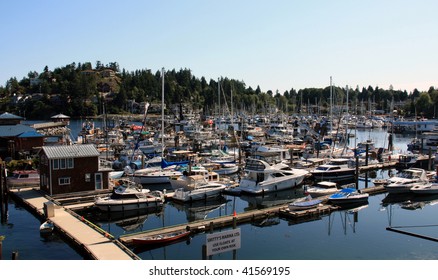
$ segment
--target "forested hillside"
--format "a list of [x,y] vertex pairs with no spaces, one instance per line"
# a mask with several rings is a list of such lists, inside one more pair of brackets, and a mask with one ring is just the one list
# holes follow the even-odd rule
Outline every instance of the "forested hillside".
[[[388,112],[395,109],[404,114],[413,115],[417,112],[427,117],[435,117],[436,105],[438,105],[438,91],[431,87],[427,93],[416,90],[409,94],[406,90],[383,89],[376,87],[358,88],[348,88],[333,87],[330,94],[330,87],[320,88],[291,89],[284,92],[273,91],[272,89],[262,90],[258,85],[254,88],[241,81],[226,77],[208,80],[204,77],[195,77],[189,69],[165,70],[164,77],[165,102],[167,108],[176,105],[208,115],[216,113],[220,110],[231,110],[231,104],[234,112],[263,113],[283,112],[288,114],[301,113],[327,113],[331,95],[333,98],[333,105],[339,107],[346,106],[347,89],[350,112],[361,113],[370,109]],[[19,80],[15,77],[10,78],[0,89],[0,111],[13,113],[31,119],[46,119],[55,114],[62,113],[73,117],[96,116],[103,112],[115,114],[128,113],[142,113],[142,102],[161,104],[162,86],[162,76],[161,69],[143,69],[130,72],[119,68],[118,62],[112,62],[105,65],[98,60],[93,67],[91,62],[81,63],[74,63],[51,70],[46,66],[41,72],[30,71],[27,76]]]

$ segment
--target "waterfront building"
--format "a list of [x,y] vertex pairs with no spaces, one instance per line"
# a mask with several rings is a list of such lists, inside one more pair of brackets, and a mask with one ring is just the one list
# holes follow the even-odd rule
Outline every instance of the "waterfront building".
[[21,124],[23,118],[6,112],[0,115],[0,157],[5,158],[10,157],[14,159],[21,158],[36,152],[36,147],[40,147],[43,145],[45,136],[39,133],[33,128],[29,126]]
[[109,189],[109,177],[108,173],[114,169],[104,167],[100,165],[99,152],[93,144],[84,144],[82,145],[74,145],[44,146],[39,154],[40,158],[41,189],[50,195],[75,192],[105,189]]

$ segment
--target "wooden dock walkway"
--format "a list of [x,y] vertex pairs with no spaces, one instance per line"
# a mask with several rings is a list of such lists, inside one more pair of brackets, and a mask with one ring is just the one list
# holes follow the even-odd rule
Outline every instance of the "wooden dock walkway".
[[[333,211],[339,210],[339,207],[327,204],[328,196],[326,196],[317,198],[322,200],[322,205],[315,208],[301,211],[289,211],[288,204],[276,206],[259,210],[254,210],[236,214],[237,215],[231,215],[219,217],[183,224],[145,231],[143,232],[124,235],[119,237],[120,241],[128,246],[131,245],[134,238],[139,238],[157,235],[164,235],[170,232],[187,229],[194,233],[203,232],[212,232],[216,229],[236,226],[240,224],[251,223],[279,216],[279,217],[306,220],[311,220],[324,214],[327,214]],[[386,191],[383,186],[376,186],[363,189],[361,189],[361,192],[372,194],[378,194]]]
[[[48,219],[53,222],[56,230],[65,236],[85,254],[91,259],[102,260],[139,260],[140,258],[120,242],[108,233],[67,208],[55,204],[53,205],[54,215]],[[32,188],[26,188],[28,189],[12,190],[9,192],[16,198],[32,209],[33,213],[40,217],[41,219],[45,219],[45,213],[44,206],[53,202],[40,191]]]
[[278,212],[285,206],[278,207],[274,207],[268,208],[261,210],[254,210],[237,214],[236,216],[232,215],[218,217],[199,221],[162,228],[131,234],[121,236],[119,239],[121,242],[127,245],[132,245],[132,239],[136,238],[169,233],[178,230],[182,230],[187,229],[195,233],[207,231],[212,232],[216,229],[230,227],[241,224],[254,222],[257,221],[272,217],[277,216]]

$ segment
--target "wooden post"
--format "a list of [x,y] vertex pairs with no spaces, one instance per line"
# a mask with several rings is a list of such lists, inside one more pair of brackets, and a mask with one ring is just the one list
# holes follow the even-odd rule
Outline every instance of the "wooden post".
[[5,238],[5,236],[0,236],[0,260],[2,260],[2,243]]
[[242,153],[240,141],[237,142],[238,146],[238,160],[239,166],[241,165],[242,161]]
[[207,260],[207,248],[205,244],[203,245],[202,246],[202,258],[203,260]]
[[319,158],[319,154],[320,144],[320,139],[318,139],[318,146],[316,147],[317,153],[317,158]]
[[365,174],[365,188],[368,188],[368,170]]
[[210,224],[209,229],[211,234],[212,232],[213,234],[214,225],[213,221],[211,221]]
[[[233,218],[233,229],[236,229],[237,223],[237,219],[235,215]],[[233,260],[236,260],[237,258],[237,251],[235,248],[233,251]]]
[[3,163],[0,163],[0,215],[1,223],[6,223],[7,219],[7,206],[6,187],[7,189],[6,182],[6,176],[4,167]]
[[189,175],[193,175],[191,174],[192,168],[192,156],[189,156],[188,171]]
[[18,251],[13,251],[12,254],[12,260],[17,260],[18,258],[18,254],[19,256]]
[[359,156],[356,156],[356,163],[355,178],[356,189],[358,189],[358,185],[359,173]]
[[369,150],[369,145],[370,144],[366,143],[366,155],[365,162],[365,166],[368,166],[368,162]]
[[428,169],[429,171],[432,170],[432,154],[431,147],[429,147],[428,160]]

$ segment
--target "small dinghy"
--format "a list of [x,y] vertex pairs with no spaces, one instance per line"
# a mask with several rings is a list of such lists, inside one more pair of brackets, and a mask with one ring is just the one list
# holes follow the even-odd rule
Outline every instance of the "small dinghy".
[[351,204],[356,204],[367,203],[368,201],[369,194],[360,192],[360,190],[356,190],[355,188],[345,188],[336,193],[332,195],[328,198],[329,202],[330,202],[335,205],[340,206]]
[[313,198],[309,195],[303,199],[298,200],[289,204],[289,210],[294,211],[304,210],[314,208],[318,206],[318,205],[322,203],[322,200],[316,199],[311,199]]
[[43,235],[51,234],[54,230],[54,226],[53,222],[49,221],[46,221],[40,225],[40,234],[45,234]]
[[191,232],[186,230],[179,230],[181,231],[168,232],[170,233],[156,235],[145,237],[143,237],[133,238],[132,241],[134,245],[164,245],[177,240],[181,240],[187,237],[191,234]]

